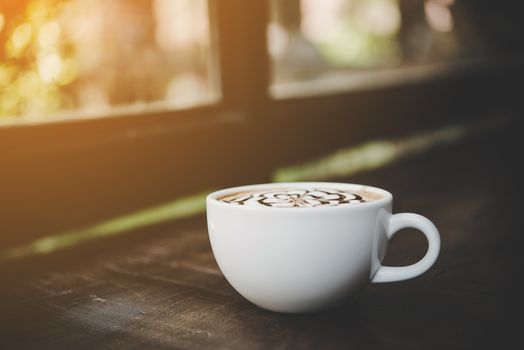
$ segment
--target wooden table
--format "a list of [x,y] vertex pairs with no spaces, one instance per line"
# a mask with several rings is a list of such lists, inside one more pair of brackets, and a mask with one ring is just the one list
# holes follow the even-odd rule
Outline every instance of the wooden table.
[[[500,131],[397,163],[382,169],[338,181],[362,182],[390,189],[396,195],[394,212],[413,211],[430,217],[441,230],[443,244],[440,258],[432,269],[421,277],[405,282],[370,285],[346,304],[329,312],[301,315],[286,315],[264,311],[247,302],[232,289],[217,268],[209,246],[204,217],[162,225],[123,237],[106,239],[45,257],[37,257],[0,266],[0,349],[168,349],[176,348],[295,349],[303,348],[318,349],[421,349],[506,348],[516,335],[521,316],[517,311],[522,303],[515,284],[521,277],[521,253],[524,234],[520,225],[523,205],[518,191],[520,178],[514,164],[522,162],[521,129]],[[392,241],[385,263],[400,265],[416,261],[425,251],[425,239],[414,231],[407,230]]]

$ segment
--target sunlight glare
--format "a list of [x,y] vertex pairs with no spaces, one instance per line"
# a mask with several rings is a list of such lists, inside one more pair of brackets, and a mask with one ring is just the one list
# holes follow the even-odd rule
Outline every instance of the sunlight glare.
[[302,0],[301,3],[302,18],[301,25],[301,29],[306,37],[315,42],[321,42],[328,41],[340,31],[340,27],[342,24],[342,16],[341,14],[346,1],[342,0],[326,0],[322,1],[314,0]]
[[274,23],[269,23],[267,35],[268,35],[268,49],[270,54],[274,57],[278,57],[284,54],[286,48],[289,43],[290,38],[288,32],[280,24]]
[[401,17],[399,8],[395,1],[387,0],[380,1],[373,1],[360,6],[355,17],[358,21],[358,25],[367,32],[381,36],[386,36],[394,34],[400,29],[401,21]]
[[20,24],[13,32],[10,38],[9,42],[8,51],[11,56],[15,57],[25,49],[30,43],[32,35],[32,29],[30,24],[26,22],[27,23]]
[[446,6],[441,4],[440,1],[431,0],[425,2],[424,7],[427,20],[431,28],[436,31],[443,32],[451,32],[454,26],[453,19],[450,9]]
[[5,21],[4,15],[1,12],[0,14],[0,32],[2,31]]
[[43,47],[51,46],[55,46],[59,40],[60,32],[60,26],[56,21],[52,21],[45,24],[40,30],[38,36],[38,40],[39,44]]
[[182,46],[188,46],[196,43],[208,41],[208,28],[207,5],[206,1],[190,1],[155,0],[153,5],[156,22],[156,29],[155,38],[158,45],[166,49],[171,49]]
[[52,83],[56,81],[60,75],[62,68],[62,60],[59,54],[55,52],[46,52],[38,55],[38,72],[41,80],[46,83]]

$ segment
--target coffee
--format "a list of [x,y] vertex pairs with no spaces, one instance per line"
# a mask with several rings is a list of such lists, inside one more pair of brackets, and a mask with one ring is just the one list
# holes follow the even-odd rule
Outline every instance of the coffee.
[[309,207],[334,206],[363,203],[374,201],[383,198],[383,195],[376,192],[364,189],[347,191],[345,190],[314,188],[271,188],[266,189],[237,192],[220,197],[218,200],[235,205],[267,207],[292,208]]
[[[408,213],[392,214],[393,196],[388,192],[378,188],[355,184],[319,182],[296,182],[251,185],[220,190],[209,194],[206,199],[207,223],[212,250],[220,269],[233,288],[254,304],[271,311],[296,313],[301,312],[316,312],[326,308],[331,308],[338,302],[347,302],[349,296],[370,282],[392,282],[413,278],[427,271],[437,259],[440,249],[440,237],[437,228],[426,218],[417,214]],[[428,249],[423,258],[413,265],[391,267],[381,265],[390,239],[402,228],[413,228],[421,231],[426,236]]]

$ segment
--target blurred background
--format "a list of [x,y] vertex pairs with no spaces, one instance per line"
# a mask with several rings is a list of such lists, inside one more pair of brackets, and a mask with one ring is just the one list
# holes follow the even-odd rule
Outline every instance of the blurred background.
[[100,236],[117,234],[203,212],[203,195],[212,189],[239,184],[271,181],[333,179],[372,169],[441,144],[455,142],[473,130],[487,130],[518,119],[522,112],[520,93],[522,72],[524,22],[511,1],[461,0],[269,0],[253,2],[231,0],[0,0],[0,237],[0,245],[4,258],[49,251]]
[[[146,108],[183,108],[217,102],[220,96],[217,34],[208,1],[162,0],[112,1],[92,0],[1,1],[0,24],[0,39],[1,51],[0,82],[2,89],[0,116],[2,125],[16,120],[45,121],[60,116],[66,120],[80,116],[110,114],[125,107],[142,111]],[[518,41],[519,22],[511,23],[510,8],[498,19],[488,14],[505,11],[503,4],[487,6],[481,1],[429,0],[425,1],[387,0],[269,0],[266,39],[271,68],[270,93],[275,97],[333,92],[349,88],[367,88],[393,82],[405,74],[416,74],[424,70],[405,70],[412,67],[437,68],[449,66],[478,64],[501,54],[517,53],[523,49]],[[245,14],[232,12],[230,21]]]

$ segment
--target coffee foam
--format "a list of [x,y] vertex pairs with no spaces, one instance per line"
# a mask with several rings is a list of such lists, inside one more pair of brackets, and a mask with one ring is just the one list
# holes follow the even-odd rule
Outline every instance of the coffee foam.
[[346,191],[334,189],[327,189],[282,188],[278,189],[255,190],[239,192],[221,197],[218,200],[235,205],[249,206],[289,208],[333,206],[364,203],[384,198],[381,194],[366,189],[350,191]]

